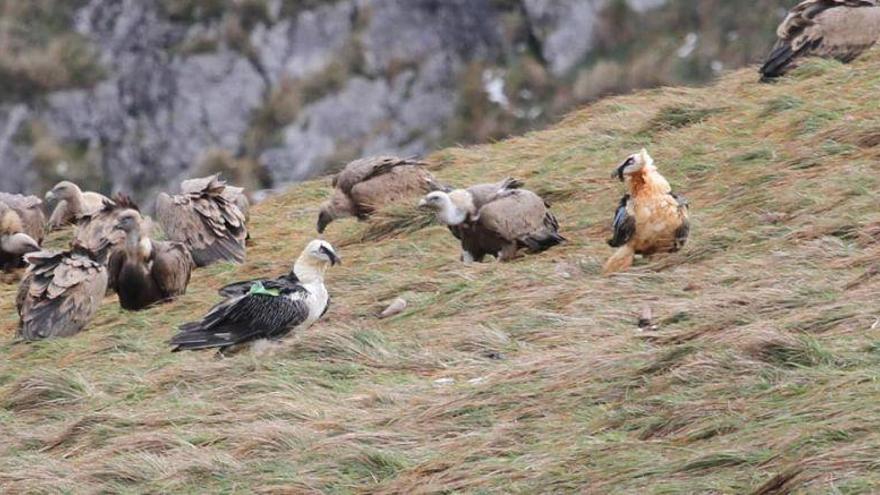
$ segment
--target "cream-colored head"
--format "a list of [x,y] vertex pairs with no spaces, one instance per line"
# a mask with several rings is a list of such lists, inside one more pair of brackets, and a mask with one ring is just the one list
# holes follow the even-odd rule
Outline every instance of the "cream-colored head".
[[79,199],[81,197],[82,193],[81,189],[75,184],[69,181],[61,181],[55,185],[52,189],[46,193],[45,200],[51,200],[55,199],[60,200],[65,200],[69,202]]
[[319,239],[310,242],[302,252],[294,266],[294,273],[303,283],[318,282],[323,281],[325,271],[331,266],[341,263],[341,259],[337,254],[335,250],[329,242]]
[[472,196],[467,190],[461,189],[457,189],[450,192],[439,191],[435,191],[428,194],[419,202],[419,207],[429,209],[434,211],[439,221],[447,225],[452,226],[459,225],[476,214],[476,208]]
[[645,148],[644,147],[641,151],[635,154],[631,155],[614,170],[611,177],[624,181],[626,177],[644,170],[655,170],[654,161]]

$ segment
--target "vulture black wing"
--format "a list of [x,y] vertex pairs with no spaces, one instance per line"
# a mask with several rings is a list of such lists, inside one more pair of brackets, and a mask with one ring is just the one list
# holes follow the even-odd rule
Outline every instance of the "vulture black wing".
[[224,301],[210,310],[208,314],[199,321],[185,324],[179,328],[180,332],[171,339],[170,344],[174,346],[173,351],[215,348],[222,348],[261,339],[277,339],[283,337],[293,328],[307,319],[309,312],[305,299],[307,292],[305,288],[299,285],[294,289],[275,290],[264,288],[259,292],[251,291],[245,295]]
[[220,296],[228,299],[234,297],[246,295],[255,283],[261,283],[266,289],[279,291],[287,289],[294,290],[300,283],[296,275],[292,271],[288,274],[271,279],[258,279],[232,283],[220,288],[218,292]]
[[631,239],[635,232],[636,223],[634,218],[627,213],[627,207],[630,197],[628,193],[622,198],[616,211],[612,225],[613,233],[612,238],[607,241],[610,247],[619,247],[625,245]]

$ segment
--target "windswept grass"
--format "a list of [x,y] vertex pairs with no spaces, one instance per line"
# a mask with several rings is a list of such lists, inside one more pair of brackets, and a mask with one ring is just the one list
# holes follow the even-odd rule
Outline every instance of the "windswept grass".
[[[408,206],[385,210],[366,224],[347,219],[331,224],[326,238],[340,247],[345,264],[328,273],[333,304],[327,318],[302,335],[224,360],[207,353],[170,354],[165,343],[177,325],[205,311],[216,300],[215,289],[232,280],[284,272],[313,233],[318,204],[327,194],[326,180],[304,183],[254,208],[252,246],[245,266],[218,265],[195,273],[189,293],[177,302],[137,314],[123,313],[109,297],[88,331],[69,339],[30,344],[12,343],[16,322],[13,285],[0,288],[0,329],[7,337],[0,353],[0,492],[244,493],[871,493],[879,485],[880,317],[875,300],[880,286],[880,210],[876,209],[879,58],[874,54],[852,65],[817,63],[776,84],[761,85],[752,70],[733,73],[705,89],[667,89],[606,100],[574,113],[553,129],[482,147],[447,149],[430,158],[443,181],[459,185],[514,176],[551,198],[568,243],[543,254],[501,264],[460,265],[456,242],[448,232]],[[610,219],[622,190],[608,175],[622,157],[648,146],[660,169],[692,205],[693,237],[683,252],[639,261],[629,273],[601,279]],[[405,312],[380,321],[375,314],[395,296],[409,301]],[[636,324],[645,305],[652,309],[657,331],[641,331]]]

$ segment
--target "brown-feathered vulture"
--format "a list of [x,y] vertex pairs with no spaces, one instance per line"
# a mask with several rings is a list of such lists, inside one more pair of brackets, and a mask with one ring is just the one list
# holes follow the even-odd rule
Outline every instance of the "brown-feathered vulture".
[[245,261],[245,243],[247,232],[244,215],[236,205],[223,195],[227,184],[215,176],[201,190],[172,196],[162,193],[157,197],[156,210],[157,218],[169,239],[184,244],[188,247],[197,266],[205,266],[220,261],[227,261],[241,263]]
[[496,184],[484,184],[465,189],[431,192],[420,201],[419,206],[435,211],[438,219],[461,241],[462,249],[461,260],[465,262],[482,261],[486,255],[495,256],[500,262],[515,258],[520,248],[532,253],[542,252],[566,240],[559,233],[558,222],[543,199],[533,192],[519,188],[522,184],[511,178]]
[[28,231],[19,212],[11,207],[5,202],[0,201],[0,270],[7,272],[27,266],[23,255],[40,250],[40,240],[35,239]]
[[[237,206],[244,216],[246,225],[249,222],[250,202],[242,187],[233,186],[226,184],[222,194],[227,200]],[[181,184],[181,192],[184,194],[198,193],[206,189],[212,182],[220,180],[220,174],[215,174],[210,176],[185,180]]]
[[688,204],[685,198],[673,193],[667,180],[657,171],[652,158],[644,148],[640,152],[630,156],[614,170],[612,177],[624,182],[627,192],[620,201],[613,220],[613,237],[607,241],[610,246],[619,248],[607,261],[602,272],[606,275],[628,269],[632,264],[635,254],[648,255],[664,252],[674,252],[680,250],[685,244],[689,235]]
[[129,209],[118,214],[115,228],[123,233],[125,237],[121,247],[113,252],[108,263],[109,283],[116,290],[122,309],[135,311],[144,309],[154,304],[171,300],[185,293],[189,282],[194,263],[188,249],[182,243],[157,241],[150,238],[144,225],[144,220],[137,210]]
[[109,199],[105,196],[94,192],[84,192],[74,183],[67,181],[62,181],[55,185],[52,190],[46,193],[46,201],[57,200],[58,202],[50,217],[48,225],[50,230],[55,230],[67,225],[75,223],[79,216],[93,214],[100,210]]
[[875,44],[880,36],[880,3],[876,0],[804,0],[792,9],[777,29],[778,40],[760,70],[764,82],[783,75],[790,70],[796,67],[803,58],[812,56],[832,58],[845,63],[853,60]]
[[93,317],[99,308],[107,289],[108,273],[105,266],[107,250],[103,248],[96,253],[76,244],[71,250],[57,253],[43,251],[29,254],[26,258],[30,265],[18,290],[17,305],[20,318],[19,335],[29,341],[74,335],[83,329]]
[[91,213],[78,216],[74,233],[74,242],[90,250],[95,251],[109,243],[109,253],[111,254],[121,247],[125,237],[124,233],[115,228],[120,214],[129,210],[138,210],[137,206],[128,196],[121,194],[115,194],[112,199],[105,199],[100,209]]
[[45,234],[46,226],[46,217],[43,210],[43,202],[35,196],[29,195],[12,194],[0,192],[0,203],[4,203],[18,214],[22,224],[22,232],[26,233],[40,244],[42,244]]
[[325,270],[341,261],[332,246],[324,240],[315,240],[310,242],[301,254],[289,274],[273,279],[256,280],[234,284],[220,290],[225,300],[213,307],[201,320],[182,325],[170,342],[173,351],[218,348],[221,353],[232,347],[262,339],[279,340],[293,331],[306,329],[326,313],[330,300],[324,281]]
[[364,221],[378,208],[391,203],[410,200],[427,192],[431,189],[429,185],[433,179],[432,174],[425,169],[425,163],[391,156],[380,156],[361,159],[351,162],[333,178],[334,191],[330,199],[321,206],[317,223],[317,231],[322,234],[329,223],[337,219],[353,216]]

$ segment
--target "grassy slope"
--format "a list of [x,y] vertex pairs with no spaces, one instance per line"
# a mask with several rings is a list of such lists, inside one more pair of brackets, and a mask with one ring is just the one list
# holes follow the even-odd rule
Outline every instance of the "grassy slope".
[[[606,100],[574,114],[553,129],[493,145],[443,151],[432,157],[441,177],[459,185],[514,174],[551,199],[570,242],[560,249],[509,264],[459,265],[455,241],[439,226],[376,241],[356,241],[413,214],[399,211],[370,225],[344,221],[331,226],[329,240],[339,245],[346,264],[328,276],[335,303],[327,319],[266,357],[249,354],[217,361],[208,353],[170,354],[164,343],[175,325],[204,312],[215,299],[212,290],[229,280],[284,271],[312,233],[317,203],[328,193],[325,181],[308,182],[257,208],[253,215],[254,248],[245,267],[218,266],[197,272],[188,295],[176,303],[138,314],[125,314],[109,299],[89,331],[70,339],[28,345],[0,344],[0,484],[4,491],[239,492],[540,492],[585,489],[597,493],[748,493],[761,487],[815,493],[860,493],[880,482],[880,330],[877,326],[880,220],[876,197],[880,127],[880,57],[875,55],[850,66],[817,61],[778,85],[759,85],[752,70],[737,72],[706,89],[666,89]],[[597,275],[610,250],[603,242],[621,188],[607,177],[619,160],[644,144],[650,148],[662,172],[692,201],[693,237],[684,252],[638,263],[632,272],[605,280]],[[0,287],[0,329],[8,341],[14,333],[13,287]],[[411,302],[406,313],[384,322],[373,317],[381,302],[399,295]],[[662,326],[657,333],[639,333],[634,322],[647,303]]]

